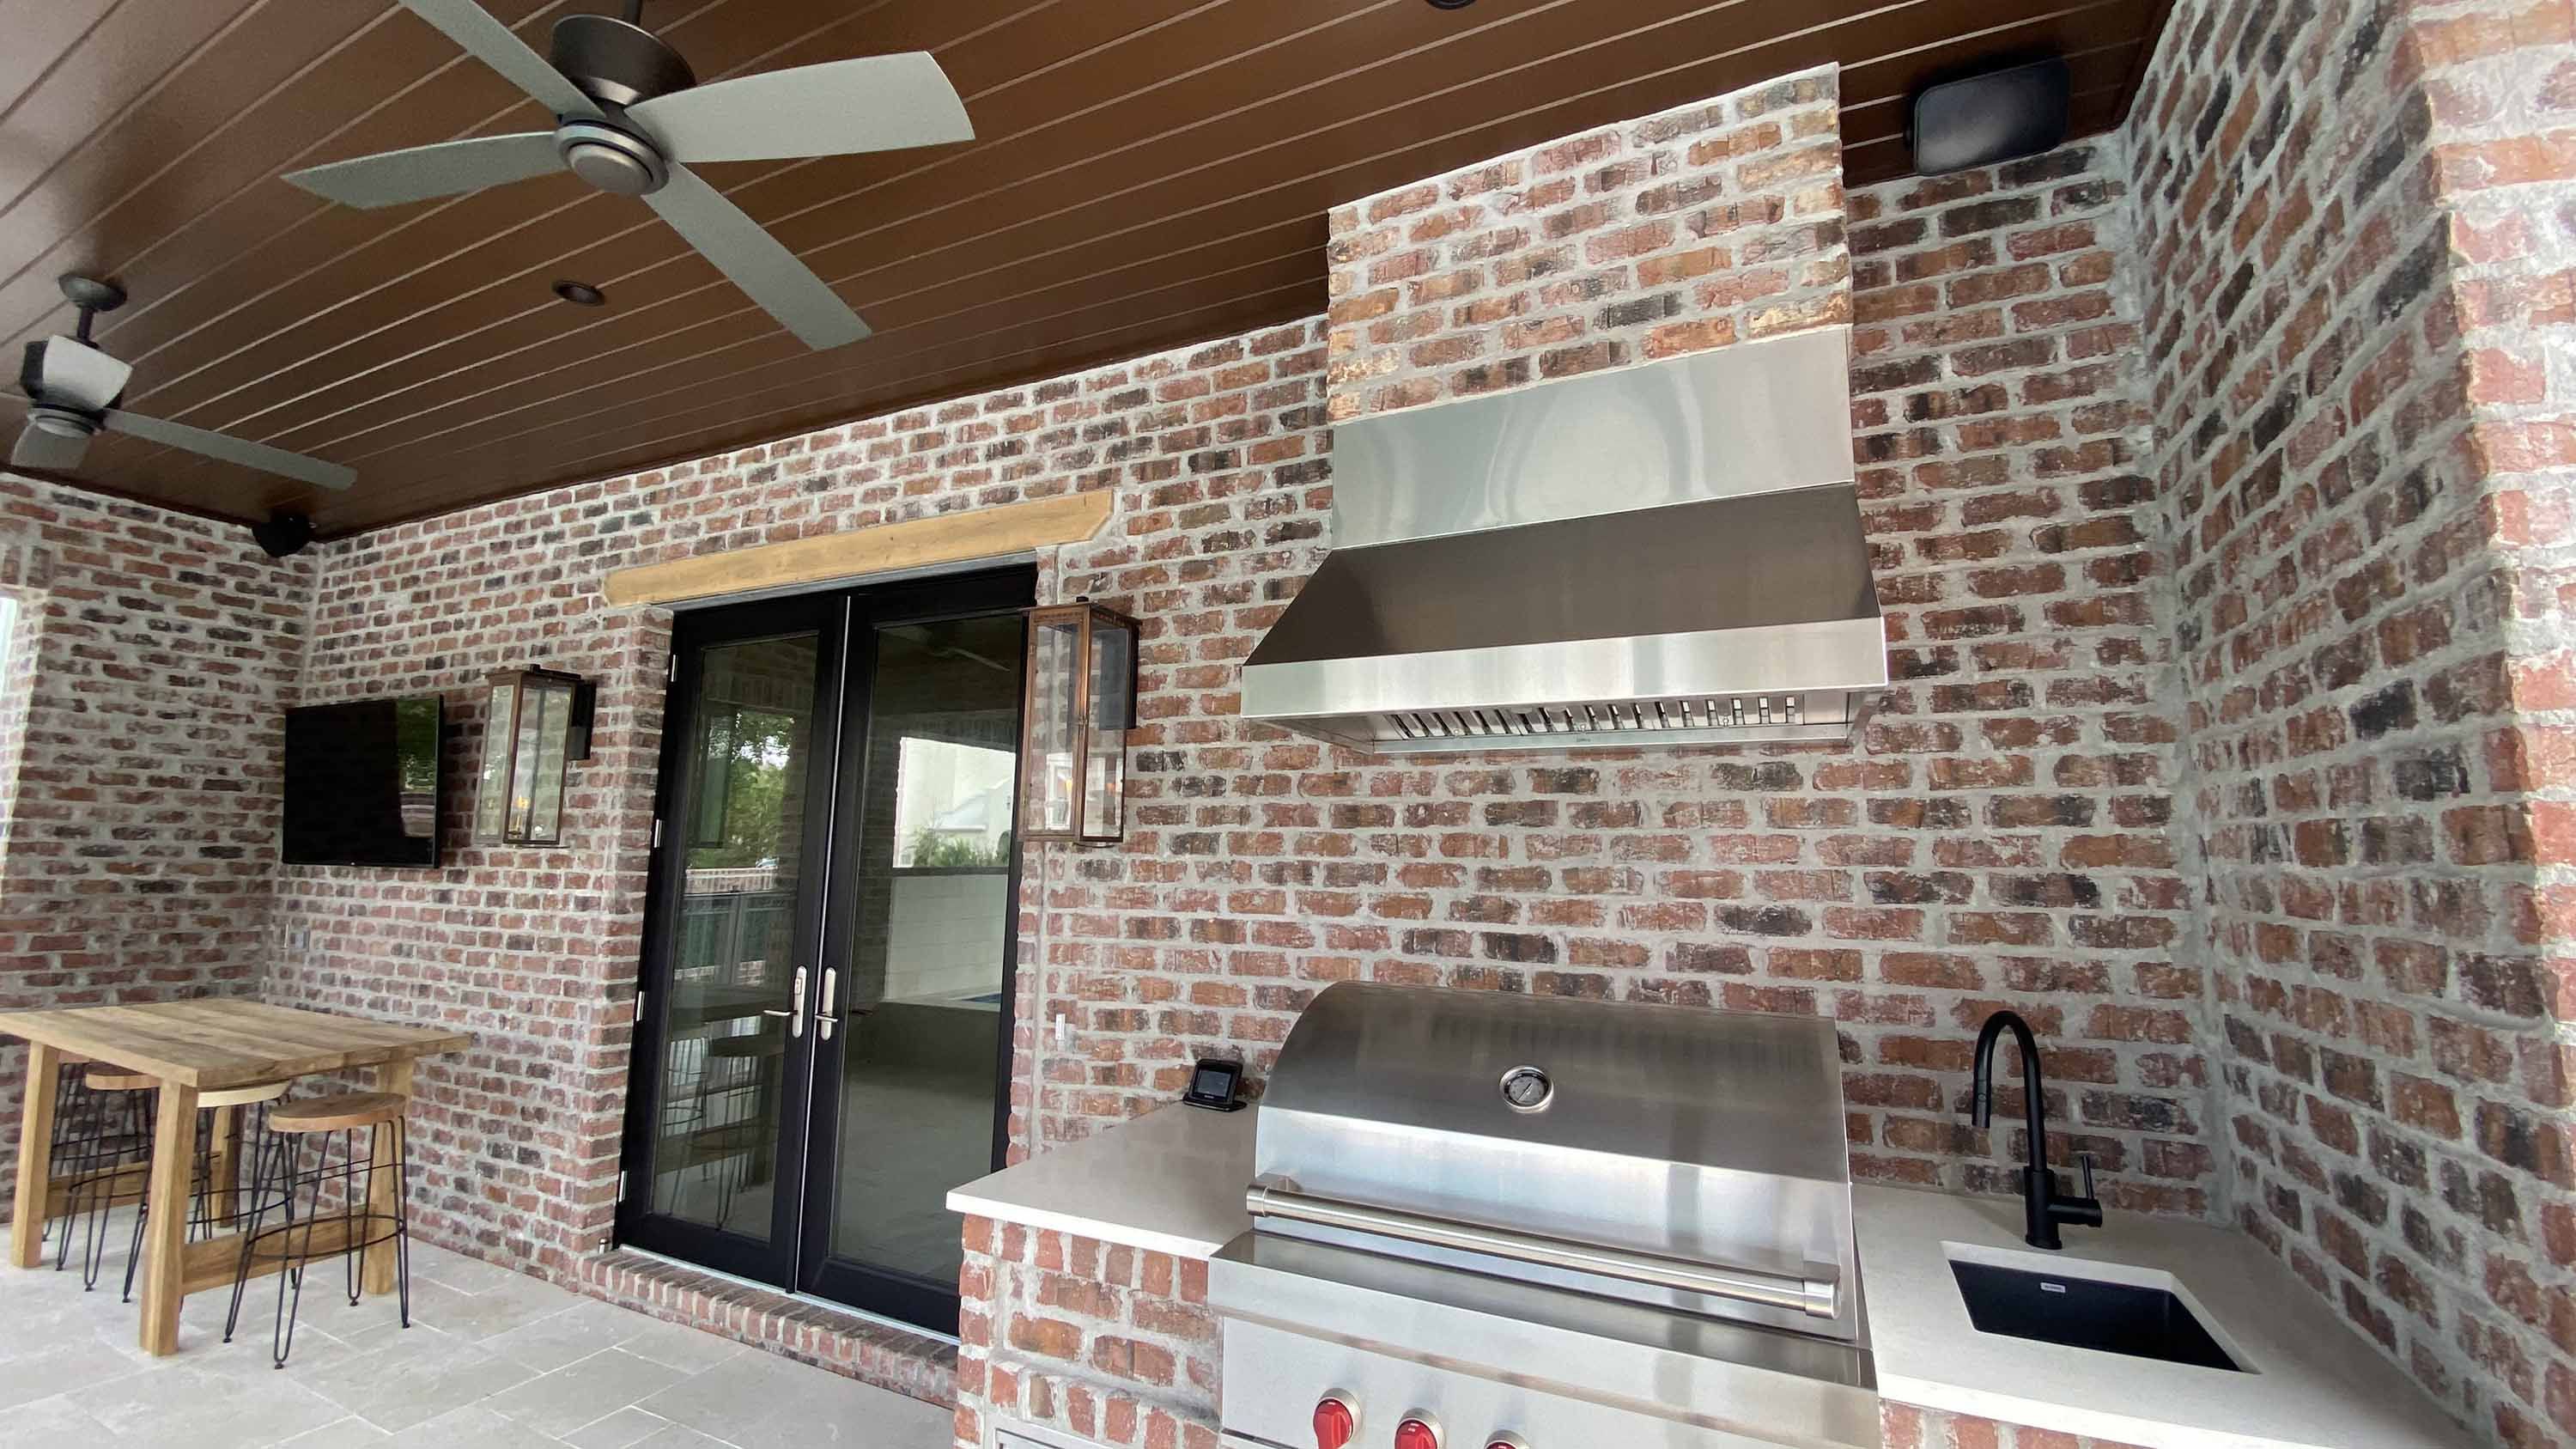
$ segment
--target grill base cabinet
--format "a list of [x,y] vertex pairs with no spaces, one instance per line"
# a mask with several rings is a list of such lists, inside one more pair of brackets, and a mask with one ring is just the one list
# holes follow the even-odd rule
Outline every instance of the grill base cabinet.
[[1252,1227],[1210,1260],[1209,1303],[1223,1320],[1222,1440],[1237,1449],[1299,1449],[1313,1443],[1316,1406],[1330,1395],[1357,1410],[1355,1445],[1391,1445],[1408,1417],[1431,1424],[1443,1449],[1552,1449],[1878,1446],[1880,1404],[1859,1293],[1837,1047],[1832,1025],[1821,1020],[1343,983],[1318,994],[1284,1044],[1257,1129]]

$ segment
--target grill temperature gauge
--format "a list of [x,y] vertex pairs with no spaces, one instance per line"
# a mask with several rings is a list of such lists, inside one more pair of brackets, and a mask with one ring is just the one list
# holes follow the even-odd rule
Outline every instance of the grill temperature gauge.
[[1501,1078],[1500,1089],[1507,1105],[1516,1112],[1533,1113],[1544,1110],[1552,1099],[1554,1087],[1547,1073],[1537,1067],[1524,1065],[1510,1069]]

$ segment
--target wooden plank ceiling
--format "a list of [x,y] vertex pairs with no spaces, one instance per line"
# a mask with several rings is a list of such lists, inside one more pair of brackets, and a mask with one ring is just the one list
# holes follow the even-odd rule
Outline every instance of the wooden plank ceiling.
[[[308,509],[326,537],[708,453],[925,400],[971,392],[1315,313],[1324,307],[1324,214],[1331,205],[1573,131],[1655,111],[1830,60],[1842,62],[1848,170],[1855,184],[1905,173],[1904,103],[1925,80],[1996,58],[2054,50],[2074,63],[2077,132],[2105,130],[2123,116],[2166,0],[1485,0],[1458,11],[1396,0],[655,0],[642,16],[709,79],[908,48],[933,51],[966,99],[978,140],[924,151],[703,169],[869,318],[875,337],[829,353],[804,350],[639,205],[560,176],[374,213],[332,207],[278,180],[281,171],[398,147],[551,125],[539,107],[390,0],[0,0],[0,321],[10,349],[71,324],[54,279],[69,270],[115,277],[134,299],[98,327],[103,346],[136,366],[125,407],[330,458],[361,470],[357,488],[337,495],[123,438],[100,437],[73,482],[219,517],[254,520],[281,506]],[[560,14],[614,5],[489,1],[539,51]],[[552,296],[559,277],[603,286],[609,306],[577,309]],[[0,406],[0,443],[14,437],[25,407],[12,391]]]

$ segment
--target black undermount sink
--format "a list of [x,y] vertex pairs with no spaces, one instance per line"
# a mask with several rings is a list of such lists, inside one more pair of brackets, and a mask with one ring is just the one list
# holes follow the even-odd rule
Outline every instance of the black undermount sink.
[[2228,1371],[2242,1371],[2178,1296],[2168,1290],[2000,1267],[1988,1264],[1953,1261],[1950,1266],[1977,1331]]

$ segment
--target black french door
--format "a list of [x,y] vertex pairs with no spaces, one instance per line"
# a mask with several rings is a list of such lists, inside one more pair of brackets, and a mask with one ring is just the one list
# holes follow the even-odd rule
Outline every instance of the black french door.
[[1016,807],[1025,607],[1033,600],[1034,570],[1023,568],[691,611],[675,622],[618,1219],[622,1242],[954,1333],[960,1248],[945,1192],[1001,1163],[1013,995]]

